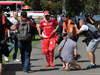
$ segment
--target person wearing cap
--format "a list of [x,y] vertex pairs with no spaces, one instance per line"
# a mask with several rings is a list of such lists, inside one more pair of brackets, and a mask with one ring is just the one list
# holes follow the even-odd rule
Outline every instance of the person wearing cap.
[[[67,14],[64,14],[63,17],[63,22],[64,20],[63,25],[63,33],[68,32],[66,33],[72,32],[74,36],[73,39],[73,41],[77,42],[77,41],[79,37],[77,33],[75,28],[74,23],[72,20],[70,20]],[[77,53],[76,60],[80,58],[81,57],[79,53],[78,55]]]
[[[49,67],[50,66],[50,62],[51,62],[51,66],[54,67],[53,60],[54,54],[54,50],[56,45],[57,39],[54,39],[59,37],[55,34],[55,33],[59,27],[58,23],[55,18],[50,18],[50,16],[49,11],[44,11],[44,18],[40,23],[39,30],[38,28],[39,34],[39,36],[43,38],[42,41],[42,54],[45,54],[47,63],[46,67]],[[41,29],[43,26],[43,31],[41,35]],[[54,25],[56,25],[56,27],[54,30]]]

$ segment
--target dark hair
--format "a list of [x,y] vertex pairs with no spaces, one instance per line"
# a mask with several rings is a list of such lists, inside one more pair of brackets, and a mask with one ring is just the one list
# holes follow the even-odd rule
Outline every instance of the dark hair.
[[23,16],[23,18],[27,18],[27,11],[26,13],[25,11],[21,13],[21,16]]
[[68,38],[73,39],[74,36],[72,32],[71,32],[67,34],[68,36]]
[[64,17],[68,18],[68,16],[69,15],[65,14],[61,16]]
[[62,34],[62,37],[66,37],[67,35],[66,31],[65,33]]
[[3,10],[3,7],[1,5],[0,8],[0,14]]

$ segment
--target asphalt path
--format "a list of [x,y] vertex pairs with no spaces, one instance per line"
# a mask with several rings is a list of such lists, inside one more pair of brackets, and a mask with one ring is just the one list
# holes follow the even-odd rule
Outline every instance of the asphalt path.
[[[96,50],[95,55],[96,53],[96,60],[97,68],[93,69],[86,69],[86,68],[90,63],[90,61],[86,52],[86,47],[87,47],[85,43],[82,43],[82,41],[84,38],[85,37],[80,37],[77,43],[78,47],[78,53],[82,56],[78,61],[81,66],[82,69],[80,70],[76,70],[72,69],[71,71],[65,71],[61,69],[62,65],[61,61],[59,60],[61,59],[54,60],[55,67],[45,67],[46,63],[47,64],[45,59],[45,55],[42,55],[41,51],[42,47],[41,48],[41,43],[40,43],[36,45],[32,48],[31,59],[31,71],[28,73],[27,74],[23,72],[21,62],[17,62],[11,61],[6,64],[3,65],[4,70],[3,71],[2,75],[100,75],[100,43]],[[58,52],[57,50],[58,46],[58,45],[56,45],[55,52],[55,56]],[[18,57],[20,60],[20,55]]]

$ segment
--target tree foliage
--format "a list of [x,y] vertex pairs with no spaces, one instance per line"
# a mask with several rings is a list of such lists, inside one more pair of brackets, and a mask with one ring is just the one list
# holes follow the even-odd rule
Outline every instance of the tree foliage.
[[37,10],[44,10],[42,11],[46,10],[50,11],[50,13],[54,15],[59,14],[58,12],[62,9],[62,5],[64,4],[66,8],[66,10],[68,13],[70,17],[74,17],[75,15],[79,15],[81,11],[85,10],[83,11],[88,12],[93,12],[95,14],[99,14],[100,16],[100,0],[65,0],[65,3],[63,2],[64,0],[0,0],[3,1],[24,1],[25,5],[29,5],[32,9],[32,10],[36,11]]
[[72,17],[76,15],[79,15],[81,11],[84,11],[90,13],[88,12],[93,12],[95,14],[100,14],[100,0],[66,0],[65,2],[66,10],[67,10],[70,17]]
[[50,0],[52,1],[48,0],[41,0],[41,4],[40,4],[42,7],[43,11],[47,10],[51,13],[49,14],[57,15],[60,10],[62,7],[62,1],[60,0]]
[[95,14],[100,14],[100,0],[87,0],[85,1],[84,2],[85,5],[84,10],[87,12],[93,12]]
[[72,17],[76,15],[79,15],[82,10],[84,10],[84,5],[82,1],[80,0],[66,0],[65,4],[66,8],[66,10],[68,13],[70,17]]

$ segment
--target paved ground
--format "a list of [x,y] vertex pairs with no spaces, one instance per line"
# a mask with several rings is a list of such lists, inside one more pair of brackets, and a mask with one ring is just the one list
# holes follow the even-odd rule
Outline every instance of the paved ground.
[[[3,74],[1,75],[62,75],[60,74],[65,75],[100,75],[100,57],[99,59],[100,55],[100,43],[95,53],[96,55],[96,60],[97,68],[95,69],[91,69],[87,70],[86,67],[87,66],[90,64],[89,59],[86,52],[86,47],[85,43],[80,42],[85,38],[83,38],[81,37],[78,42],[78,49],[79,47],[78,53],[80,53],[82,57],[82,58],[78,60],[78,61],[82,68],[81,70],[74,70],[67,72],[68,71],[63,71],[60,69],[62,66],[61,61],[59,59],[55,60],[54,61],[55,67],[51,68],[53,67],[45,67],[46,63],[45,57],[46,56],[42,55],[41,50],[41,43],[40,43],[36,45],[32,48],[31,61],[31,67],[32,71],[27,74],[25,74],[22,70],[21,63],[19,62],[12,62],[14,61],[9,62],[2,67],[6,68],[3,70]],[[57,53],[57,48],[56,46],[55,53],[56,55]],[[20,56],[17,57],[20,59]]]

